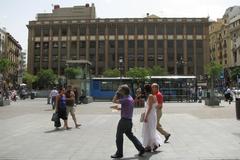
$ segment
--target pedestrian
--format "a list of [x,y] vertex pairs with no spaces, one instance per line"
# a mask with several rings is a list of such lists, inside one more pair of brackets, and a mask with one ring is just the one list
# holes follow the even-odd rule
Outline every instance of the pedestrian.
[[[122,158],[123,156],[123,134],[125,134],[132,142],[136,148],[139,152],[139,154],[137,155],[142,156],[145,152],[145,151],[140,141],[136,138],[132,132],[132,125],[133,127],[132,119],[133,115],[134,101],[132,97],[130,95],[130,90],[128,86],[126,85],[121,85],[116,93],[116,94],[113,99],[113,102],[116,103],[121,104],[121,118],[118,123],[116,137],[116,142],[117,150],[115,154],[110,156],[112,157],[110,158]],[[120,108],[115,108],[118,109]]]
[[55,108],[56,97],[58,94],[58,92],[55,86],[51,91],[49,95],[49,96],[51,100],[52,109],[54,110]]
[[234,94],[230,88],[228,86],[227,89],[224,94],[225,98],[226,99],[224,100],[229,102],[230,105],[233,100]]
[[158,102],[156,96],[152,94],[152,89],[150,84],[146,84],[144,87],[144,88],[146,95],[147,101],[146,101],[144,118],[142,131],[143,143],[144,148],[145,146],[145,151],[147,152],[156,151],[158,147],[162,144],[162,140],[159,134],[158,135],[156,131],[157,121],[157,114],[156,109],[158,105]]
[[203,91],[201,87],[199,87],[198,90],[198,103],[202,103],[202,101]]
[[68,123],[66,103],[65,88],[60,88],[59,90],[59,94],[60,95],[56,96],[56,105],[55,110],[56,108],[56,113],[58,113],[58,117],[64,120],[64,128],[68,130],[69,129],[70,129],[72,128],[68,126]]
[[76,87],[74,87],[73,92],[74,90],[75,98],[75,103],[76,107],[77,105],[79,102],[78,103],[79,99],[79,96],[78,91]]
[[163,100],[163,96],[159,90],[159,85],[157,83],[153,83],[152,86],[152,91],[153,95],[155,95],[157,99],[158,103],[157,110],[156,108],[157,116],[157,130],[163,135],[164,135],[165,138],[164,143],[167,143],[168,140],[171,135],[171,134],[166,131],[163,129],[161,123],[160,125],[160,120],[162,116]]
[[69,113],[70,113],[75,124],[76,129],[77,128],[81,126],[81,124],[78,124],[76,118],[74,105],[75,103],[75,97],[74,93],[72,89],[72,87],[70,84],[67,88],[66,94],[66,98],[67,114],[68,117]]
[[140,87],[136,90],[135,104],[136,107],[143,107],[144,105],[144,99],[142,98],[143,96],[142,95],[142,91]]
[[80,101],[80,105],[82,103],[84,103],[84,99],[86,98],[86,93],[84,89],[82,89],[80,95],[80,99],[79,97]]

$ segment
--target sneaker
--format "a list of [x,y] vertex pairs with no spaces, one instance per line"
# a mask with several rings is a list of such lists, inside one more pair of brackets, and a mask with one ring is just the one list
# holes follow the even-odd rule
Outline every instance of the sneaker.
[[172,134],[167,134],[169,135],[165,136],[165,140],[164,143],[167,143],[168,140],[171,135]]

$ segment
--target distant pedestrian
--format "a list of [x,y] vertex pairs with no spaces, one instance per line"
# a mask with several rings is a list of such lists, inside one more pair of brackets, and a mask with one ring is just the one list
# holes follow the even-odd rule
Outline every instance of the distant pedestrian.
[[55,86],[51,91],[49,95],[50,99],[51,97],[51,103],[53,111],[55,108],[56,97],[58,94],[58,92]]
[[75,95],[75,104],[76,106],[79,102],[78,103],[79,99],[79,96],[78,91],[76,87],[74,87],[73,91]]
[[228,86],[227,89],[224,94],[225,98],[226,99],[224,100],[229,102],[230,105],[233,100],[234,94],[230,88]]
[[132,130],[133,123],[132,122],[133,111],[134,105],[134,101],[132,97],[130,95],[130,90],[128,86],[126,85],[121,85],[118,90],[116,94],[113,99],[113,102],[116,103],[121,104],[121,118],[118,124],[116,136],[116,142],[117,150],[115,154],[110,157],[113,158],[122,158],[123,156],[123,134],[127,134],[126,135],[132,142],[136,148],[139,152],[139,154],[137,155],[142,156],[145,152],[145,151],[140,141],[133,135]]
[[80,105],[82,103],[84,103],[84,99],[86,98],[86,93],[84,89],[82,89],[80,95],[80,99],[79,97],[80,101]]
[[201,87],[199,87],[198,90],[198,103],[202,103],[202,101],[203,91]]
[[161,123],[160,125],[160,120],[162,116],[163,100],[163,96],[159,90],[159,85],[157,83],[153,83],[152,86],[152,91],[153,95],[155,95],[157,99],[158,103],[157,110],[156,108],[157,114],[157,129],[161,134],[165,136],[165,141],[163,142],[167,143],[168,140],[171,135],[171,134],[166,131],[163,129]]
[[72,87],[70,84],[67,88],[67,90],[65,94],[66,94],[66,98],[67,112],[67,117],[69,114],[70,113],[75,124],[76,129],[77,128],[81,126],[81,124],[78,124],[76,118],[74,105],[75,103],[75,97],[74,93],[72,89]]
[[64,128],[68,130],[69,129],[70,129],[72,128],[68,126],[67,115],[66,100],[65,92],[65,88],[61,88],[60,87],[59,94],[56,98],[56,105],[55,110],[56,108],[56,113],[58,113],[59,118],[63,119],[64,121]]

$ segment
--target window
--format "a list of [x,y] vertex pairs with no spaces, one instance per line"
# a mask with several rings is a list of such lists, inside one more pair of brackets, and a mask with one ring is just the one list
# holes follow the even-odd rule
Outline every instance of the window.
[[174,24],[170,24],[172,23],[168,24],[167,24],[166,28],[167,30],[167,34],[172,35],[174,34]]
[[65,26],[61,28],[61,35],[63,36],[67,36],[67,27]]
[[35,31],[35,37],[40,37],[41,35],[41,28],[40,27],[36,27],[34,31]]
[[139,24],[138,26],[137,24],[137,34],[139,35],[143,35],[144,33],[144,25],[143,24]]
[[112,82],[104,81],[102,82],[101,83],[101,91],[112,91],[113,86]]
[[108,27],[108,31],[109,35],[115,35],[116,33],[116,24],[109,24]]
[[151,35],[154,35],[155,33],[155,24],[147,24],[147,33]]
[[118,35],[122,35],[125,34],[125,25],[123,24],[118,24],[117,27],[117,31]]
[[78,26],[76,25],[72,25],[70,29],[71,33],[71,36],[77,36],[77,34],[78,30],[77,32]]
[[86,35],[86,25],[80,25],[79,30],[79,34],[82,35]]
[[186,32],[188,35],[192,35],[193,33],[193,27],[195,27],[191,24],[187,24],[186,28]]
[[128,26],[128,34],[130,35],[134,35],[135,33],[135,25],[133,24],[128,24],[127,28]]
[[157,24],[156,28],[157,32],[157,34],[164,34],[164,25],[162,24]]
[[89,34],[92,35],[96,35],[96,30],[97,26],[94,24],[90,24],[89,27]]
[[35,49],[39,49],[40,47],[40,42],[35,42],[35,46],[34,44]]
[[99,24],[98,27],[98,34],[100,35],[104,35],[105,33],[105,25],[103,24]]
[[196,24],[196,34],[198,35],[202,35],[203,33],[203,26],[204,28],[203,24],[199,23],[201,24]]
[[180,35],[183,34],[183,24],[177,24],[176,27],[176,34]]

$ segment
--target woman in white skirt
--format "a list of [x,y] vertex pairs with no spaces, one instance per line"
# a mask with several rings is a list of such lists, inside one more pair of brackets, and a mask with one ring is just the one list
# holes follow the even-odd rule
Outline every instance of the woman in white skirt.
[[145,92],[147,97],[147,100],[145,106],[145,114],[143,124],[142,132],[143,142],[143,146],[145,147],[145,151],[149,152],[154,151],[158,150],[157,149],[163,142],[160,136],[161,135],[158,135],[156,131],[157,119],[156,110],[157,104],[157,100],[155,96],[151,94],[151,86],[150,84],[146,84],[144,87]]

